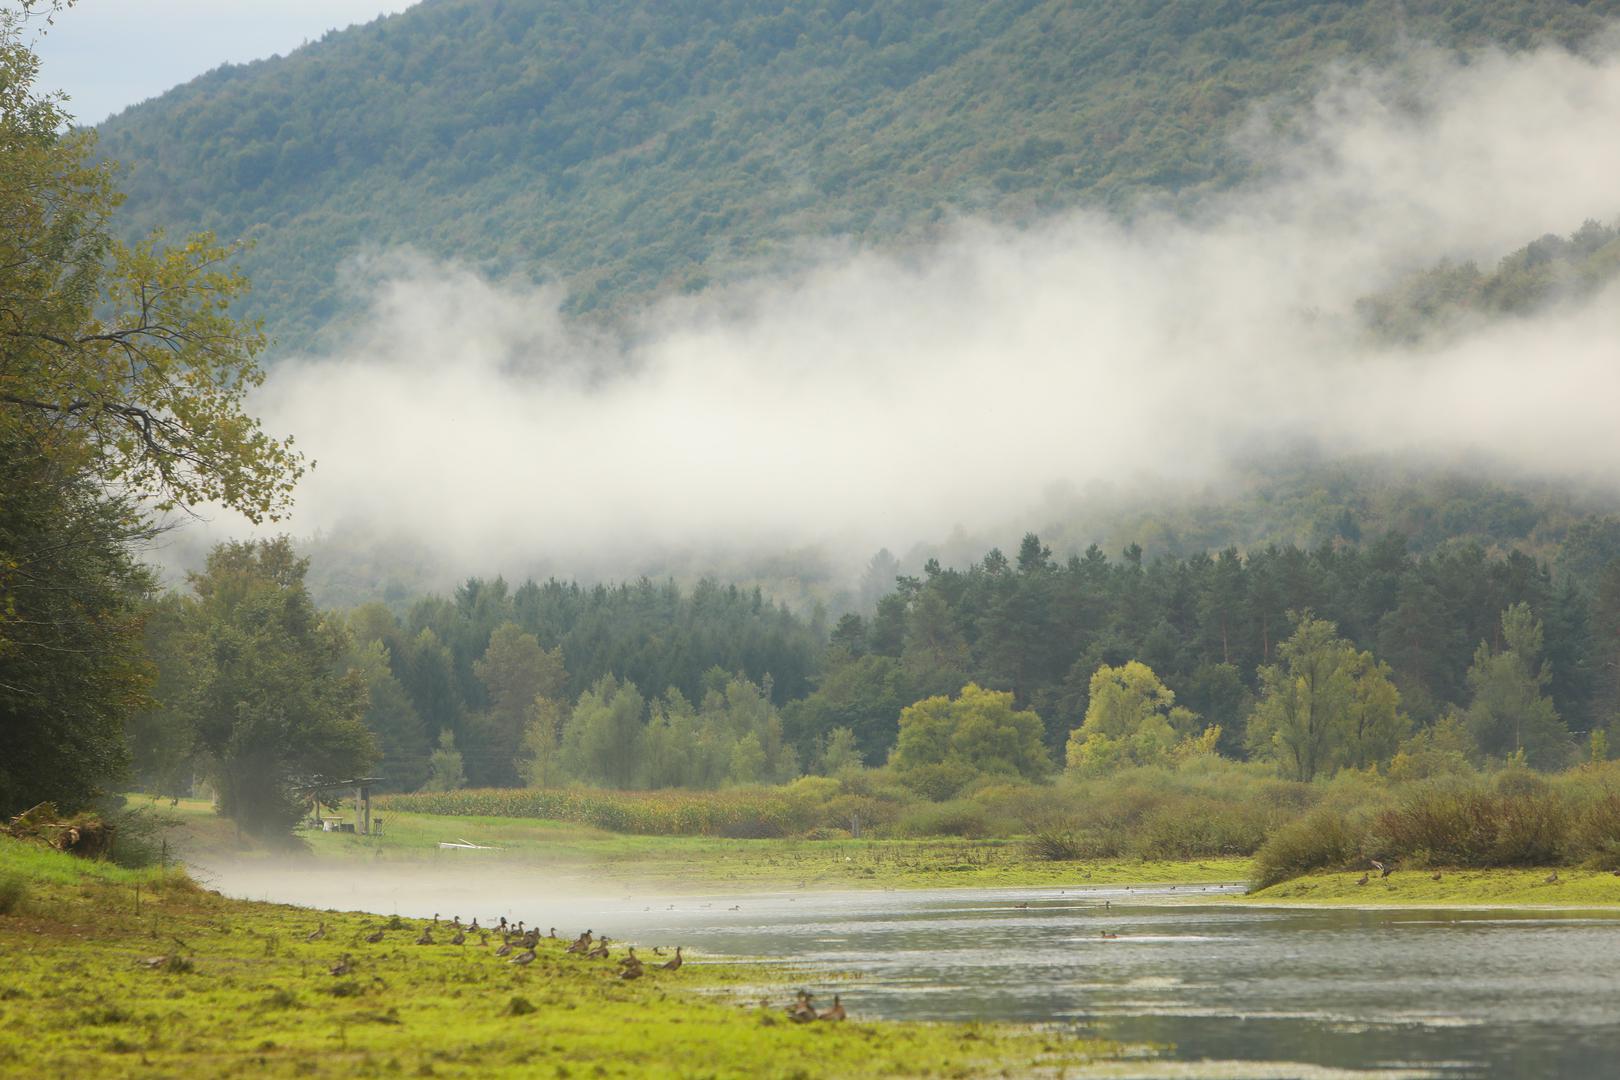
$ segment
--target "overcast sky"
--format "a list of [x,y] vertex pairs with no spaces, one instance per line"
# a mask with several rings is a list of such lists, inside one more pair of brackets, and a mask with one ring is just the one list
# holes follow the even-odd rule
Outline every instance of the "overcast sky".
[[228,62],[239,63],[288,52],[334,28],[342,28],[410,7],[415,0],[80,0],[35,42],[43,61],[40,87],[65,90],[70,96],[69,111],[80,124],[91,124]]

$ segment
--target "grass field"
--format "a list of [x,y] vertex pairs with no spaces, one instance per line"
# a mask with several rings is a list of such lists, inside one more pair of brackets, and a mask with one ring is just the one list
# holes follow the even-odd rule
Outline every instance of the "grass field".
[[[627,880],[671,890],[729,887],[884,888],[1060,886],[1123,883],[1202,883],[1243,881],[1248,873],[1248,859],[1234,858],[1181,861],[1124,859],[1050,862],[1030,858],[1024,840],[817,840],[642,836],[611,833],[587,826],[524,818],[449,816],[393,812],[384,815],[382,836],[303,831],[298,838],[313,859],[544,866],[564,877],[595,880]],[[230,827],[203,801],[182,801],[176,809],[161,808],[178,820],[172,843],[180,857],[201,860],[245,853]],[[464,840],[496,849],[442,851],[437,844]]]
[[1242,903],[1302,903],[1343,906],[1540,906],[1606,908],[1620,906],[1620,878],[1607,871],[1558,869],[1556,883],[1546,881],[1553,871],[1546,868],[1496,868],[1480,870],[1424,870],[1398,871],[1386,879],[1372,872],[1366,885],[1359,885],[1360,872],[1312,873],[1245,896]]
[[[442,927],[433,946],[412,944],[424,923],[225,899],[201,889],[179,872],[119,870],[0,838],[0,1075],[21,1077],[308,1076],[586,1077],[619,1076],[803,1077],[1057,1075],[1117,1054],[1121,1047],[1050,1031],[1008,1025],[867,1023],[790,1024],[780,1011],[788,992],[775,992],[769,1005],[715,994],[730,987],[758,995],[762,969],[698,963],[624,982],[612,962],[565,956],[562,942],[543,942],[533,963],[519,968],[493,956],[495,943],[452,945]],[[347,955],[352,972],[328,973]],[[374,945],[363,938],[381,927],[385,940]],[[305,940],[320,925],[321,940]]]

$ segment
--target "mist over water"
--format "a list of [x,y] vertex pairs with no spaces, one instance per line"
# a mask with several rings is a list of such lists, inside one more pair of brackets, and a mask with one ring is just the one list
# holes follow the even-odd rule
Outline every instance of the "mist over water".
[[[1588,480],[1606,477],[1620,460],[1620,426],[1614,423],[1620,295],[1614,287],[1530,317],[1479,323],[1418,347],[1376,345],[1354,317],[1354,301],[1444,257],[1490,265],[1531,240],[1620,213],[1620,51],[1586,58],[1553,48],[1510,56],[1487,52],[1468,63],[1417,49],[1395,70],[1332,72],[1307,110],[1256,113],[1241,139],[1256,163],[1256,182],[1190,210],[1144,210],[1129,221],[1078,211],[1025,230],[961,220],[939,242],[894,253],[838,249],[810,269],[655,305],[612,334],[561,314],[561,291],[497,280],[400,251],[355,265],[370,313],[332,355],[282,357],[254,404],[271,432],[291,431],[318,466],[303,484],[289,530],[299,535],[352,527],[409,537],[467,573],[544,560],[561,574],[598,572],[665,549],[775,550],[814,544],[851,559],[968,529],[1020,522],[1054,485],[1204,484],[1220,479],[1231,456],[1309,444],[1328,454],[1367,452],[1480,460],[1493,470]],[[209,539],[248,531],[219,514]]]

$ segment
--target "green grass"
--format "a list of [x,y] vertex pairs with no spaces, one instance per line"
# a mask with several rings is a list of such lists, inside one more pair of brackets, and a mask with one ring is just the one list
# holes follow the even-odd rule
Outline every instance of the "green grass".
[[[821,840],[643,836],[612,833],[586,826],[537,819],[419,814],[392,811],[384,815],[382,836],[308,832],[299,835],[313,858],[435,864],[472,862],[551,868],[561,876],[634,881],[676,890],[729,887],[896,888],[1030,886],[1129,883],[1233,882],[1247,878],[1250,860],[1235,857],[1188,860],[1095,859],[1055,862],[1031,859],[1027,839]],[[174,812],[184,824],[174,843],[181,855],[203,863],[234,851],[234,831],[203,802],[184,800]],[[464,840],[496,848],[490,851],[438,849],[438,843]]]
[[[1557,869],[1558,883],[1546,883],[1553,870],[1546,868],[1441,869],[1397,871],[1385,880],[1373,872],[1367,884],[1357,885],[1361,872],[1319,872],[1286,881],[1243,897],[1240,903],[1300,903],[1333,906],[1539,906],[1607,908],[1620,906],[1620,878],[1607,871]],[[1432,875],[1439,872],[1440,880],[1434,881]]]
[[[157,1076],[677,1076],[754,1077],[975,1076],[1070,1070],[1121,1051],[1117,1045],[1014,1025],[860,1022],[799,1026],[781,1018],[785,990],[764,1006],[757,1001],[760,967],[699,963],[625,983],[612,965],[564,955],[561,942],[544,942],[533,965],[515,968],[493,956],[492,946],[412,945],[421,923],[407,922],[373,945],[362,938],[388,921],[379,917],[229,900],[199,889],[183,876],[158,873],[141,882],[105,868],[0,838],[0,863],[29,883],[29,910],[0,917],[0,1075],[38,1077]],[[347,953],[355,960],[352,975],[332,976],[327,970]],[[186,961],[151,970],[142,958],[176,956]],[[726,990],[747,990],[754,999],[742,1004]],[[305,940],[318,923],[326,925],[323,940]]]

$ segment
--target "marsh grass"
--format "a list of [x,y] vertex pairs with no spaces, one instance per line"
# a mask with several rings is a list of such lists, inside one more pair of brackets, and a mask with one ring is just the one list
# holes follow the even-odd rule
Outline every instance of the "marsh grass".
[[[203,1076],[332,1077],[422,1075],[449,1077],[587,1076],[852,1077],[910,1075],[963,1076],[1057,1074],[1121,1049],[1098,1040],[1010,1025],[862,1023],[858,998],[847,1001],[856,1019],[842,1024],[795,1025],[777,1022],[777,1011],[723,999],[713,992],[748,986],[757,1002],[762,966],[703,963],[623,982],[612,965],[566,956],[561,942],[544,942],[527,968],[501,963],[487,948],[406,945],[416,921],[378,946],[356,944],[387,919],[233,900],[165,882],[136,913],[129,871],[46,852],[44,858],[11,840],[0,840],[0,858],[40,902],[27,913],[0,917],[0,1076]],[[138,962],[164,949],[184,958],[191,971]],[[346,952],[353,955],[353,974],[335,978],[326,972]],[[328,933],[318,942],[304,940],[318,914]],[[785,983],[777,1007],[792,996]],[[287,943],[266,951],[267,938]]]

